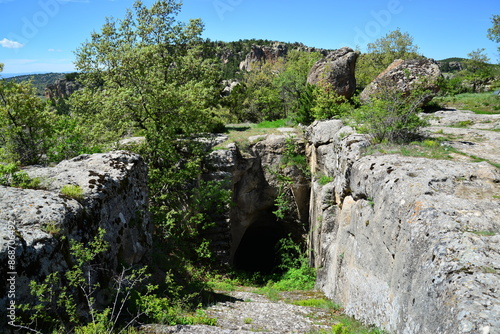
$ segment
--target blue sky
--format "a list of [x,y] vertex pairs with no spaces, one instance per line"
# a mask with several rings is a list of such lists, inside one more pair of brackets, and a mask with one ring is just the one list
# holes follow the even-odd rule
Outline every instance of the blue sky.
[[[440,0],[310,0],[306,1],[290,0],[184,0],[183,10],[178,19],[185,21],[191,18],[201,18],[205,24],[204,37],[214,40],[230,41],[242,39],[258,38],[291,42],[301,42],[309,46],[332,49],[348,46],[364,51],[367,43],[372,42],[399,27],[402,32],[408,32],[414,39],[414,43],[420,47],[419,51],[426,56],[437,60],[450,57],[466,57],[468,52],[485,47],[487,56],[495,63],[500,61],[496,44],[486,38],[487,29],[491,27],[491,15],[500,15],[500,0],[476,0],[472,2]],[[134,0],[0,0],[0,62],[5,64],[4,73],[62,72],[73,71],[74,51],[89,38],[92,32],[100,30],[107,17],[123,18],[126,9],[132,7]],[[148,6],[154,0],[142,0]]]

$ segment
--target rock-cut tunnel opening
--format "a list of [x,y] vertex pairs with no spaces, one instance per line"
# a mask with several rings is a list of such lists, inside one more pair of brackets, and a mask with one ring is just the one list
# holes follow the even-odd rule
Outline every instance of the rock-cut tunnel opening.
[[285,237],[285,232],[282,225],[276,219],[272,213],[261,218],[248,227],[244,234],[236,251],[234,257],[233,264],[236,269],[253,272],[271,273],[279,263],[276,252],[276,246],[279,240]]

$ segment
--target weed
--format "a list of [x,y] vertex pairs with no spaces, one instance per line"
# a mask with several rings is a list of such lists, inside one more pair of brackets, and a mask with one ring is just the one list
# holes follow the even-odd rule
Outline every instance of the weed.
[[488,231],[482,230],[484,231],[471,231],[471,233],[473,233],[479,236],[495,236],[496,234],[497,233],[492,231]]
[[80,186],[76,185],[64,185],[61,189],[60,191],[63,195],[76,200],[82,200],[83,198],[83,190]]
[[466,121],[460,121],[455,123],[451,125],[450,126],[450,127],[465,128],[470,126],[474,124],[473,121],[469,120],[464,120]]
[[43,229],[45,232],[50,234],[54,236],[59,234],[61,230],[61,228],[58,224],[53,221],[46,223],[43,227]]
[[315,298],[311,298],[313,299],[306,299],[293,301],[292,304],[300,306],[319,308],[337,311],[339,311],[343,308],[341,306],[337,304],[330,300],[321,298],[317,299]]
[[249,317],[245,317],[247,318],[243,318],[245,319],[243,320],[245,324],[251,324],[253,323],[253,319]]

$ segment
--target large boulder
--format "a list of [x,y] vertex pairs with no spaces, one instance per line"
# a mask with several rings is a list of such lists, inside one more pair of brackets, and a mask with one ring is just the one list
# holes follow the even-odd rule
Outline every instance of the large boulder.
[[[15,296],[17,304],[29,298],[29,284],[30,280],[41,281],[50,273],[64,271],[72,267],[72,260],[69,256],[68,238],[84,243],[94,239],[100,227],[106,231],[105,238],[109,245],[108,250],[100,257],[101,267],[107,270],[103,282],[111,282],[111,276],[121,270],[120,265],[128,266],[149,261],[150,252],[152,245],[152,225],[149,217],[148,204],[147,166],[140,156],[123,151],[118,151],[103,154],[83,155],[60,163],[53,167],[30,167],[25,170],[32,177],[40,177],[44,190],[22,189],[7,187],[0,187],[0,237],[5,241],[0,247],[0,261],[6,265],[8,260],[13,260],[13,267],[0,266],[0,277],[5,283],[11,272],[15,272],[16,291]],[[65,185],[79,186],[83,192],[81,197],[71,198],[60,192]],[[4,307],[8,296],[5,284],[0,289],[0,307]]]
[[308,130],[308,148],[313,175],[326,175],[332,180],[328,184],[320,183],[318,177],[313,180],[310,207],[310,245],[313,250],[312,262],[318,269],[317,285],[329,297],[344,306],[346,313],[364,322],[376,325],[392,333],[498,333],[500,323],[500,171],[486,162],[476,163],[438,160],[390,155],[366,156],[363,148],[370,144],[366,137],[355,133],[339,121],[315,122]]
[[335,89],[336,93],[347,98],[352,97],[356,89],[355,70],[355,65],[359,54],[347,47],[343,47],[343,48],[330,52],[327,56],[314,64],[308,75],[307,82],[312,85],[321,84],[329,84]]
[[422,88],[431,92],[422,103],[426,105],[435,95],[439,91],[438,80],[441,76],[441,72],[439,66],[435,60],[431,59],[424,59],[404,60],[398,59],[391,64],[381,73],[364,89],[360,95],[360,101],[367,104],[371,97],[378,94],[384,89],[388,89],[394,91],[398,91],[408,96],[415,88]]

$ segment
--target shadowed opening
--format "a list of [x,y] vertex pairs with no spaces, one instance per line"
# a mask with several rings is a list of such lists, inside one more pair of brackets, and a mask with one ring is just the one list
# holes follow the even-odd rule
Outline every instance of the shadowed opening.
[[246,231],[234,256],[234,268],[242,270],[252,272],[271,273],[277,264],[279,263],[276,254],[276,243],[285,236],[283,228],[276,220],[273,216],[267,219],[261,220],[251,225]]

